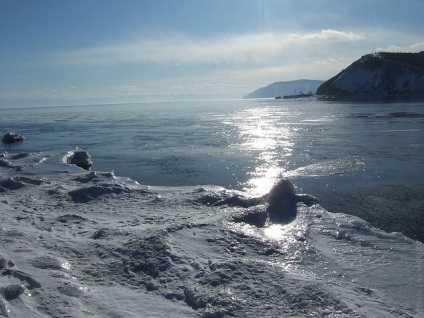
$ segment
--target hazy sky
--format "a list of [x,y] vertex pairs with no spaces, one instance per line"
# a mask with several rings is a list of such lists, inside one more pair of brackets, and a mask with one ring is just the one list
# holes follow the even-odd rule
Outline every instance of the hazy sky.
[[106,98],[120,96],[144,96],[170,94],[220,94],[238,97],[273,82],[306,78],[326,80],[362,56],[376,50],[417,52],[424,50],[424,0],[418,0],[255,0],[37,0],[0,0],[0,99],[53,99],[66,100],[90,98]]

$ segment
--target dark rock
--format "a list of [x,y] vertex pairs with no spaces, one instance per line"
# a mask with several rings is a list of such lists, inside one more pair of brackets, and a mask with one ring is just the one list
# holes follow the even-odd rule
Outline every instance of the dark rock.
[[0,187],[9,190],[16,190],[21,188],[25,186],[25,185],[23,182],[15,180],[14,178],[7,178],[9,179],[0,180]]
[[22,136],[13,132],[9,132],[5,134],[2,139],[2,142],[8,144],[19,142],[25,141],[23,140],[26,139]]
[[0,256],[0,270],[6,267],[7,265],[7,260],[4,256]]
[[40,283],[35,279],[33,278],[28,274],[24,272],[18,270],[6,269],[3,273],[3,275],[8,275],[13,276],[21,280],[22,281],[27,281],[25,282],[29,285],[29,289],[39,288],[41,287],[41,283]]
[[66,161],[68,164],[72,164],[82,168],[86,170],[90,169],[93,163],[90,156],[87,151],[79,149],[76,149],[76,150],[69,152],[67,156],[66,157]]
[[14,299],[20,296],[25,290],[24,286],[20,284],[15,284],[4,287],[2,287],[1,286],[0,291],[4,296],[5,299],[9,301]]

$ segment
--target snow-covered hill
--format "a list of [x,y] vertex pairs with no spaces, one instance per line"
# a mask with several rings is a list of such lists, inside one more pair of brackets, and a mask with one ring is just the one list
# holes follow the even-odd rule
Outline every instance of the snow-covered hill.
[[365,55],[338,74],[321,85],[317,90],[317,95],[345,98],[406,98],[424,98],[424,51],[419,53],[377,53]]
[[306,93],[312,92],[314,94],[318,87],[325,81],[317,80],[309,80],[303,79],[299,80],[280,82],[275,82],[267,86],[260,88],[249,94],[243,98],[274,98],[278,96],[298,94],[301,92]]

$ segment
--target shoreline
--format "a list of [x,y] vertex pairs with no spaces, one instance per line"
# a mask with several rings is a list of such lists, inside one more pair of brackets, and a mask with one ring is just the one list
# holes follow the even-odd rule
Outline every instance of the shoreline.
[[[378,182],[374,180],[366,180],[347,175],[341,176],[332,175],[324,177],[295,178],[291,179],[298,189],[297,192],[310,194],[318,198],[322,207],[329,212],[349,214],[363,219],[375,227],[388,232],[400,232],[410,238],[424,243],[424,233],[420,225],[424,224],[424,184],[419,180],[412,181],[393,179]],[[34,171],[41,179],[46,170],[32,167],[30,172],[23,167],[29,167],[34,163],[31,154],[18,159],[13,156],[0,159],[0,179],[6,182],[8,177],[13,177],[29,173],[34,176]],[[72,165],[66,165],[68,171],[83,172],[90,173]],[[55,160],[60,165],[53,168],[60,170],[63,163],[58,156]],[[41,156],[40,161],[36,166],[45,160],[45,156]],[[0,186],[0,194],[2,189]]]
[[[407,181],[394,179],[378,182],[374,180],[363,180],[347,175],[331,175],[319,177],[304,177],[291,179],[295,185],[298,193],[308,193],[318,198],[321,207],[330,212],[346,214],[358,217],[368,222],[372,226],[380,229],[388,233],[399,232],[412,239],[424,243],[424,232],[421,227],[424,222],[424,183],[417,179]],[[32,184],[42,184],[45,176],[59,171],[68,174],[110,174],[115,178],[114,174],[95,170],[85,170],[70,164],[62,166],[64,160],[59,160],[60,155],[56,156],[53,172],[38,167],[46,158],[53,159],[48,155],[41,155],[38,162],[32,158],[31,153],[23,153],[9,157],[0,157],[0,193],[18,189],[26,183],[27,176],[36,177],[41,181],[28,182]],[[130,180],[142,186],[150,188],[150,184],[141,184],[134,180],[126,177],[117,176],[117,177]],[[163,187],[178,188],[178,186],[159,185]],[[13,184],[8,184],[11,179]],[[64,169],[58,169],[61,165]]]
[[378,94],[374,95],[364,94],[339,95],[314,95],[318,101],[326,101],[349,102],[383,102],[381,103],[388,102],[420,102],[424,100],[424,94],[418,93],[420,94],[398,94],[388,95]]

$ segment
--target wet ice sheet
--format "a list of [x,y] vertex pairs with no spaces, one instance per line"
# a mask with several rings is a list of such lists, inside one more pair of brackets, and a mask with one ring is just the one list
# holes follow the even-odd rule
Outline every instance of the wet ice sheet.
[[422,263],[424,252],[423,244],[407,238],[399,233],[386,233],[353,216],[328,212],[318,206],[311,208],[300,206],[297,221],[285,226],[274,225],[261,229],[246,224],[229,222],[229,217],[243,208],[223,206],[219,207],[204,204],[199,198],[212,193],[220,195],[223,189],[214,187],[147,187],[115,176],[111,173],[85,172],[51,159],[34,166],[27,162],[40,162],[44,154],[30,154],[17,159],[8,158],[10,165],[1,168],[0,231],[0,260],[2,274],[0,278],[0,309],[4,315],[15,317],[73,316],[118,317],[168,317],[170,312],[177,317],[221,317],[227,315],[239,317],[275,316],[352,317],[420,317],[423,313]]

